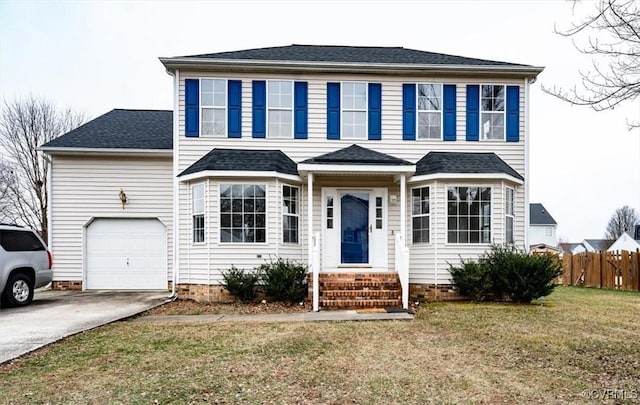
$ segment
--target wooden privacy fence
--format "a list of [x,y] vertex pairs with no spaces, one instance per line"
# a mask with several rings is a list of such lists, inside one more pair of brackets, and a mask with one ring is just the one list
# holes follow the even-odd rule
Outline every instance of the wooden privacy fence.
[[564,268],[563,285],[572,285],[612,289],[617,289],[633,291],[640,291],[640,252],[617,251],[615,252],[585,252],[572,255],[568,254],[564,254],[562,259]]

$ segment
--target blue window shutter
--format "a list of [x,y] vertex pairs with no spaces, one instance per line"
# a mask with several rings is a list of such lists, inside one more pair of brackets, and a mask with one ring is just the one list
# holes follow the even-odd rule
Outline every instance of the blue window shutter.
[[381,83],[368,83],[368,140],[381,140]]
[[403,140],[416,140],[416,84],[403,84]]
[[443,141],[456,141],[456,85],[449,85],[445,84],[443,87]]
[[199,137],[199,79],[185,79],[185,137]]
[[266,81],[253,81],[252,84],[252,134],[253,138],[265,138],[266,134]]
[[340,139],[340,83],[327,83],[327,139]]
[[242,84],[241,80],[228,80],[228,138],[241,138],[241,102]]
[[308,135],[308,82],[294,82],[294,139],[307,139]]
[[507,142],[519,142],[519,114],[520,110],[519,91],[519,86],[507,86],[506,99],[506,138]]
[[479,90],[479,85],[467,85],[466,92],[466,141],[479,141],[479,122],[480,118],[479,113],[479,97],[480,99]]

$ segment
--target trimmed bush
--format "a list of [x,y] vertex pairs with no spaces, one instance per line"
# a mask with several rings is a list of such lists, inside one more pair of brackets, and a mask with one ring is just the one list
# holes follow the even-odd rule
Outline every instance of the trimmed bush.
[[254,271],[246,271],[233,266],[228,270],[222,270],[221,272],[224,282],[221,284],[228,290],[230,294],[244,302],[253,301],[256,297],[256,285],[259,280],[259,275]]
[[535,299],[549,295],[555,287],[554,280],[563,273],[561,262],[551,255],[530,255],[512,245],[492,245],[490,251],[480,256],[477,262],[471,260],[462,262],[461,267],[449,266],[452,277],[452,282],[462,295],[479,301],[487,299],[501,300],[506,297],[512,301],[522,303],[528,303]]
[[258,269],[262,283],[262,289],[265,295],[277,301],[282,301],[296,303],[303,301],[307,295],[307,267],[293,260],[278,258],[277,260],[261,265]]
[[483,301],[491,289],[492,285],[488,267],[482,263],[463,259],[461,262],[461,266],[457,267],[450,265],[450,273],[452,278],[452,282],[456,287],[459,293],[463,296],[471,298],[477,301]]

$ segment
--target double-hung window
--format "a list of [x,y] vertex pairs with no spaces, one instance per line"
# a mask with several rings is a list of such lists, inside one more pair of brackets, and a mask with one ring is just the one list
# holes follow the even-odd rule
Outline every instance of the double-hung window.
[[192,243],[205,243],[205,215],[204,211],[205,203],[205,184],[196,184],[191,187],[192,197]]
[[474,186],[468,187],[448,187],[447,198],[447,239],[448,243],[470,243],[474,244],[491,242],[491,188]]
[[505,243],[510,244],[514,244],[514,189],[506,186],[505,193]]
[[227,82],[223,79],[200,79],[200,97],[201,119],[201,134],[205,135],[226,136],[227,130]]
[[299,188],[285,185],[284,184],[282,189],[283,193],[283,204],[282,208],[283,214],[282,220],[283,226],[283,243],[298,243],[299,206]]
[[367,83],[355,82],[344,82],[342,85],[342,139],[367,139]]
[[417,121],[418,125],[417,136],[418,139],[442,139],[442,84],[417,84]]
[[412,240],[414,244],[419,243],[429,243],[430,239],[430,191],[429,187],[413,188],[412,191]]
[[220,242],[225,243],[262,243],[266,242],[266,186],[263,184],[224,184],[220,186]]
[[481,85],[481,112],[480,131],[482,140],[505,140],[505,86],[501,85]]
[[289,81],[267,81],[267,88],[268,128],[267,136],[271,138],[293,138],[293,82]]

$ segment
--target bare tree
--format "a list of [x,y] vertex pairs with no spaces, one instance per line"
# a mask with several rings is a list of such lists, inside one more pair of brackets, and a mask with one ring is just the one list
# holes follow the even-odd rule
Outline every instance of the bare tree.
[[634,209],[628,206],[624,206],[615,210],[607,226],[605,234],[605,239],[611,239],[613,240],[617,239],[625,232],[633,230],[635,225],[640,223],[640,217]]
[[0,118],[0,150],[4,150],[6,161],[3,165],[4,193],[1,204],[9,207],[6,212],[7,219],[17,223],[23,224],[40,231],[46,242],[47,235],[47,182],[48,166],[45,156],[36,149],[50,140],[75,128],[86,121],[85,114],[76,112],[69,109],[61,110],[48,100],[31,96],[25,100],[4,101]]
[[[636,100],[640,94],[640,3],[636,0],[599,0],[594,12],[581,22],[571,24],[569,28],[561,30],[556,28],[556,32],[563,36],[572,38],[575,48],[582,53],[594,56],[591,71],[579,72],[581,88],[566,89],[559,87],[547,88],[543,86],[544,91],[572,104],[589,106],[598,111],[612,109],[621,103]],[[640,126],[640,122],[627,122],[629,129]],[[580,1],[574,0],[574,9]]]

